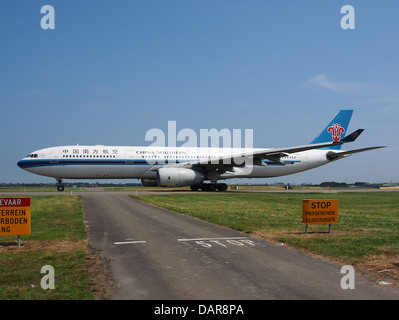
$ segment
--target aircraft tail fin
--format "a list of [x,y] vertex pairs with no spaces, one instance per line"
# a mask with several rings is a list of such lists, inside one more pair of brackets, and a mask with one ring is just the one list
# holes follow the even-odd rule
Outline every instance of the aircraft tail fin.
[[[341,136],[344,137],[347,131],[348,126],[352,115],[354,110],[340,110],[335,116],[322,131],[310,144],[322,143],[336,141],[341,141]],[[326,149],[335,149],[339,150],[341,147],[341,145],[332,146]]]

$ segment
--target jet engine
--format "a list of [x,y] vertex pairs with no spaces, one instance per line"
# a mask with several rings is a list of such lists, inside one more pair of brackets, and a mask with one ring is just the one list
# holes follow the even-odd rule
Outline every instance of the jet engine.
[[202,183],[204,179],[204,174],[200,172],[191,169],[181,168],[170,168],[166,167],[158,169],[157,174],[157,182],[159,186],[164,187],[177,187],[193,185],[198,185]]

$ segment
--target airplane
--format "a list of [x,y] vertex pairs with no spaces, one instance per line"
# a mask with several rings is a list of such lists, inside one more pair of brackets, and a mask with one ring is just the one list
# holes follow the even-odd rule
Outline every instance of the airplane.
[[306,145],[281,148],[205,148],[183,147],[127,146],[108,146],[98,145],[92,146],[76,145],[52,147],[38,150],[31,153],[16,164],[21,168],[37,175],[53,177],[57,180],[57,191],[64,191],[63,179],[141,179],[142,186],[180,187],[189,185],[193,191],[201,190],[206,191],[227,191],[227,184],[217,181],[235,178],[267,178],[288,175],[312,169],[357,153],[385,147],[381,146],[370,147],[346,151],[341,150],[341,145],[355,141],[365,129],[359,129],[341,138],[346,131],[354,110],[340,110],[316,138]]

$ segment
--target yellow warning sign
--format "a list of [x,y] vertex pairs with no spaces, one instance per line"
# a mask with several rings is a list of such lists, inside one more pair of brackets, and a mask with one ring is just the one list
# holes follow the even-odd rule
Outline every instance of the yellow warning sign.
[[19,235],[29,235],[31,232],[31,211],[30,198],[0,198],[0,236]]
[[302,223],[307,225],[312,224],[336,224],[338,221],[338,200],[303,200]]

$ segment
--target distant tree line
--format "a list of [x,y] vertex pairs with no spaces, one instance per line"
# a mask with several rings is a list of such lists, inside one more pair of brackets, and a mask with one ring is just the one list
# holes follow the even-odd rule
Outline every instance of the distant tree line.
[[[65,182],[64,185],[66,187],[77,187],[81,188],[94,187],[131,187],[142,186],[141,182],[122,183],[102,182]],[[380,183],[356,182],[353,184],[348,184],[345,182],[328,181],[318,184],[310,184],[312,183],[301,184],[301,186],[315,186],[335,188],[363,187],[375,187],[377,188],[382,186],[386,184]],[[30,187],[45,187],[52,186],[56,185],[56,183],[0,183],[0,188]],[[280,186],[286,189],[291,189],[296,184],[285,183],[281,182],[269,183],[248,183],[242,182],[236,183],[236,182],[232,185],[240,185],[263,186]]]
[[[89,187],[122,187],[141,186],[141,183],[105,183],[97,182],[93,183],[93,182],[88,183],[84,182],[74,182],[68,183],[69,182],[62,184],[66,187],[78,187],[82,188]],[[6,188],[15,187],[42,187],[53,186],[57,184],[55,183],[2,183],[1,182],[0,187]]]
[[320,187],[325,187],[342,188],[347,188],[348,186],[348,184],[344,182],[337,182],[333,181],[330,181],[326,182],[322,182],[320,185]]

